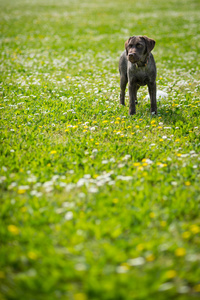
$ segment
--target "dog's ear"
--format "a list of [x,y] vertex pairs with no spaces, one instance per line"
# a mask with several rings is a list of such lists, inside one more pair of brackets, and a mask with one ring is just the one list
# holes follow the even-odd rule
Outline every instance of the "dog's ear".
[[152,39],[145,36],[143,36],[141,37],[145,40],[147,48],[147,52],[148,54],[152,51],[154,47],[156,42],[154,42],[156,41]]
[[127,49],[129,42],[131,39],[132,38],[134,37],[130,37],[125,43],[125,48],[127,56],[128,54],[128,50]]

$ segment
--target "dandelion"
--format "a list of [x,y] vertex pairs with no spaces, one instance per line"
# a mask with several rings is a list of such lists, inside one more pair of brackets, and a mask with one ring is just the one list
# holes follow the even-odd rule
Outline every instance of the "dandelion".
[[114,198],[112,202],[115,204],[116,204],[120,201],[119,200],[118,198]]
[[182,237],[185,239],[189,239],[191,235],[192,234],[188,231],[186,231],[182,233]]
[[160,224],[162,227],[166,227],[167,223],[166,221],[161,221]]
[[139,164],[141,163],[137,162],[133,164],[133,166],[138,167],[141,165]]
[[199,226],[194,224],[195,225],[191,225],[190,227],[190,231],[195,234],[199,233],[200,231],[200,227]]
[[155,259],[155,258],[154,254],[149,254],[146,258],[147,261],[150,262],[154,261]]
[[55,150],[53,150],[49,153],[52,154],[56,154],[58,152]]
[[195,286],[194,287],[195,292],[200,292],[200,284],[199,284]]
[[168,270],[165,274],[166,278],[171,279],[177,276],[177,272],[174,270]]
[[78,293],[74,295],[74,300],[87,300],[88,299],[86,295],[83,293]]
[[187,251],[183,248],[178,248],[175,250],[175,254],[177,257],[181,257],[185,256],[186,252]]
[[185,183],[186,186],[190,186],[191,184],[191,182],[187,181]]
[[35,260],[39,257],[38,256],[35,252],[31,251],[29,251],[27,257],[28,255],[28,259],[29,257],[31,260]]
[[19,228],[14,225],[9,225],[8,227],[8,231],[15,235],[18,235],[20,231],[19,232]]
[[137,250],[140,251],[144,250],[144,245],[142,244],[138,244],[136,247]]
[[155,214],[156,213],[152,212],[149,214],[150,218],[155,218]]
[[27,191],[24,189],[19,189],[18,192],[18,194],[23,194]]

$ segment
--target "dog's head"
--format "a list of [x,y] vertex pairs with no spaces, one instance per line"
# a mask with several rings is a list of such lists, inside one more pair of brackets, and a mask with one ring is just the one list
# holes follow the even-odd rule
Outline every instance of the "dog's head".
[[155,45],[155,41],[145,36],[131,36],[125,43],[125,47],[128,60],[132,63],[136,63],[140,61],[144,61],[146,57],[147,57],[154,47]]

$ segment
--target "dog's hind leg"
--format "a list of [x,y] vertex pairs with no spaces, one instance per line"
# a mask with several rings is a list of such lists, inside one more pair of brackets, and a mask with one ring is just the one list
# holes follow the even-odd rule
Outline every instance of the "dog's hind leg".
[[128,80],[127,75],[123,74],[120,74],[120,90],[121,88],[120,95],[120,104],[125,105],[125,94],[126,86],[128,82]]

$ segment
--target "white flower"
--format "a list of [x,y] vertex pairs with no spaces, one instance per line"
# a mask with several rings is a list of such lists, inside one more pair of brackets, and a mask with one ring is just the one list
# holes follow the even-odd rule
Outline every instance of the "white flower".
[[132,180],[133,177],[131,176],[124,176],[120,175],[116,177],[118,178],[116,179],[126,181]]
[[131,266],[139,266],[144,264],[145,263],[145,259],[142,257],[136,257],[138,258],[130,259],[126,262]]
[[70,211],[66,213],[64,218],[66,218],[64,219],[68,221],[72,219],[73,219],[73,212]]

